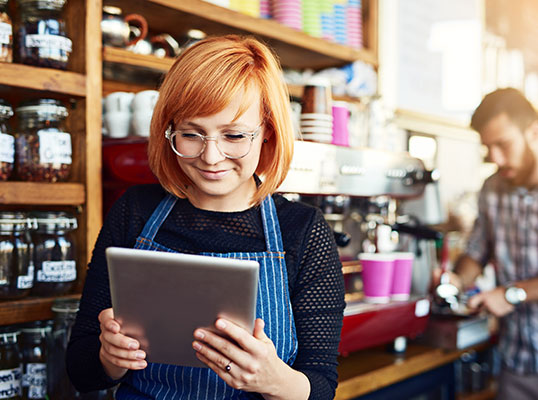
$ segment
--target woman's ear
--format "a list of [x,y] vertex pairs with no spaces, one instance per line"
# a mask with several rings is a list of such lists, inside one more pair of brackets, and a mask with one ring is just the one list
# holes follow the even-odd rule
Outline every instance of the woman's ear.
[[525,130],[524,134],[529,144],[533,146],[538,146],[538,120],[536,120]]

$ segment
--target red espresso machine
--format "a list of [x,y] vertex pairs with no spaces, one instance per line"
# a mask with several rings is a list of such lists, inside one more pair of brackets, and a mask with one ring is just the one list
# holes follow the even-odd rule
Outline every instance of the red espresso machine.
[[[374,240],[378,226],[396,227],[396,204],[398,199],[416,198],[421,196],[426,185],[435,179],[435,174],[425,170],[423,162],[405,153],[396,153],[369,149],[340,147],[333,145],[302,141],[296,141],[294,155],[288,176],[279,189],[286,197],[311,203],[320,206],[335,233],[335,239],[340,246],[346,289],[346,306],[339,350],[342,356],[357,350],[390,342],[399,337],[414,338],[425,330],[430,310],[430,301],[426,294],[414,295],[407,301],[391,302],[387,304],[368,304],[362,300],[361,266],[357,259],[359,252],[373,250],[364,247]],[[147,164],[147,138],[129,137],[122,139],[105,139],[103,143],[103,177],[104,213],[131,185],[157,182]]]

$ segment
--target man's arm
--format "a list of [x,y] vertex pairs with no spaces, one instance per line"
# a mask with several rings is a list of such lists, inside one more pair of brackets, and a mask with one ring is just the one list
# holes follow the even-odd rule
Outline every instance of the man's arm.
[[[456,280],[455,284],[461,289],[459,290],[464,290],[472,287],[477,277],[482,274],[483,269],[481,265],[467,254],[463,254],[458,260],[455,266],[454,271],[457,275],[453,280],[451,276],[451,281]],[[458,278],[460,282],[457,282]]]

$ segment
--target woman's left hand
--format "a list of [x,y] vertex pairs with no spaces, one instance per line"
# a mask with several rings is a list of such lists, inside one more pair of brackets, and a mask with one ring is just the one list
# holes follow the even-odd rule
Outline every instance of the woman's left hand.
[[274,344],[264,333],[264,320],[256,319],[253,334],[227,320],[220,318],[215,324],[216,329],[228,338],[220,336],[205,329],[197,329],[194,333],[195,340],[193,344],[197,357],[222,378],[231,387],[240,390],[264,394],[268,397],[276,397],[285,385],[286,380],[299,372],[292,369],[278,357]]

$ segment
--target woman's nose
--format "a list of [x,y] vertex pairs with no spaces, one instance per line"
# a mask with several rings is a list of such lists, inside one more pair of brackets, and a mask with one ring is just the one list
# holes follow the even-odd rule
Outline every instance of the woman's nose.
[[204,150],[200,156],[203,161],[207,164],[215,164],[221,161],[226,158],[221,152],[217,146],[216,138],[206,138],[206,145]]

